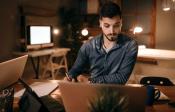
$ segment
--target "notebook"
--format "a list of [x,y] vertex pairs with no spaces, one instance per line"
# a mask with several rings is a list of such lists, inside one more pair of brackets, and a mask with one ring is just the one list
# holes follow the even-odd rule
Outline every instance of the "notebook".
[[[35,82],[30,85],[26,85],[28,84],[25,85],[29,87],[28,88],[30,87],[33,91],[35,91],[38,96],[40,97],[48,95],[52,92],[57,88],[58,84],[55,80],[55,83],[53,80],[52,82],[48,81],[43,81],[45,82]],[[18,98],[22,96],[25,90],[25,88],[21,90],[20,90],[16,92],[15,91],[14,97]]]
[[22,76],[25,66],[28,56],[26,55],[16,58],[0,63],[0,90],[4,89],[8,87],[18,81],[18,79]]
[[[22,112],[63,112],[64,108],[58,101],[50,96],[51,95],[45,94],[45,93],[43,89],[43,86],[45,86],[46,90],[48,90],[46,89],[50,87],[49,86],[47,87],[48,84],[46,82],[46,86],[44,83],[35,82],[37,83],[33,84],[34,88],[30,88],[32,87],[30,86],[25,82],[21,79],[19,79],[19,83],[20,81],[23,86],[24,86],[25,90],[22,94],[22,96],[20,96],[20,99],[18,103],[19,105],[19,110]],[[38,93],[35,93],[39,91],[40,90],[40,92],[44,92],[45,95],[41,97],[36,94]],[[35,92],[36,89],[34,89],[36,85],[37,87],[38,85],[40,86],[38,91]],[[56,82],[55,83],[56,85]],[[43,85],[40,85],[41,84]]]
[[[114,99],[118,97],[118,103],[119,105],[119,101],[121,101],[120,103],[121,105],[119,107],[125,110],[122,111],[133,112],[144,112],[145,110],[145,104],[147,95],[146,94],[146,88],[144,87],[133,87],[121,85],[98,84],[91,84],[79,83],[65,82],[61,81],[60,83],[59,81],[59,86],[61,94],[65,108],[66,112],[90,112],[90,110],[93,110],[98,109],[99,111],[100,106],[98,106],[98,104],[103,105],[100,107],[109,108],[110,108],[112,102],[109,103],[105,103],[105,101],[107,102],[108,101],[107,99],[111,99],[112,100]],[[111,108],[115,108],[114,104]],[[115,96],[117,94],[119,95],[116,97]],[[115,102],[117,100],[113,101]],[[91,108],[95,107],[94,108],[94,109]],[[107,98],[106,100],[105,97]],[[113,103],[116,104],[117,104],[117,103]],[[110,111],[112,110],[107,110]]]

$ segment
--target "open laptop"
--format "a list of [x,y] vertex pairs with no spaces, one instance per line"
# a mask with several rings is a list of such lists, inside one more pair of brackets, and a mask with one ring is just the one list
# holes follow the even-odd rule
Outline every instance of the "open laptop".
[[28,56],[26,55],[16,58],[0,63],[0,90],[4,89],[8,87],[18,81],[18,79],[22,76],[25,66]]
[[[93,102],[93,101],[97,101],[98,98],[100,98],[99,95],[101,90],[104,90],[100,88],[106,88],[114,90],[107,93],[108,94],[110,94],[110,92],[118,92],[121,96],[125,96],[126,99],[127,97],[127,102],[124,103],[127,104],[127,112],[144,112],[145,110],[145,104],[147,95],[146,94],[146,88],[144,87],[135,87],[120,85],[99,84],[92,84],[78,83],[66,82],[60,81],[59,84],[61,94],[66,112],[90,112],[90,110],[89,109],[93,106],[88,104],[92,103],[90,104],[97,104],[97,102]],[[106,106],[108,106],[107,103]],[[97,100],[94,100],[95,99]]]

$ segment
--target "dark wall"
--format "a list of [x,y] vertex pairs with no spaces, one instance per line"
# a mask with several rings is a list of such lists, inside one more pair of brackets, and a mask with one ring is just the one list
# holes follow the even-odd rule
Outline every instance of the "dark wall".
[[[57,15],[59,8],[64,7],[64,9],[68,10],[72,9],[70,10],[74,9],[77,15],[81,15],[85,11],[80,9],[82,8],[83,10],[83,4],[85,0],[84,1],[82,0],[1,0],[0,3],[0,13],[1,17],[0,22],[0,55],[0,62],[1,62],[10,58],[14,57],[13,53],[14,51],[18,51],[20,50],[21,26],[21,13],[19,9],[19,8],[21,5],[24,9],[28,11],[28,15],[37,17],[37,18],[46,18],[42,16],[47,16],[48,20],[47,20],[51,25],[55,26],[59,26],[60,23],[58,15]],[[56,36],[55,35],[54,39],[57,46],[59,42],[58,42],[60,37]],[[46,20],[47,19],[43,19],[45,23]],[[49,17],[49,14],[51,14],[51,17]],[[37,20],[31,20],[34,21],[39,21]],[[41,19],[41,23],[42,23],[42,19]],[[61,37],[64,38],[64,37],[65,36]],[[45,13],[44,11],[45,9]],[[54,14],[55,12],[55,16]]]
[[14,51],[16,43],[16,41],[19,36],[19,26],[18,13],[16,9],[17,9],[17,0],[13,0],[13,2],[10,0],[4,0],[0,1],[0,13],[1,17],[0,18],[1,18],[0,23],[0,54],[1,54],[0,57],[0,61],[10,58],[12,56],[12,52]]
[[170,11],[166,12],[162,10],[162,2],[159,0],[157,0],[157,7],[156,11],[157,9],[156,16],[157,14],[156,23],[156,48],[160,49],[164,49],[175,50],[175,43],[174,45],[175,39],[175,31],[174,33],[175,25],[175,11]]
[[[67,11],[72,11],[76,14],[71,16],[69,15],[66,16],[71,18],[76,17],[80,17],[81,20],[81,15],[87,10],[83,10],[86,0],[0,0],[0,62],[16,57],[13,53],[15,51],[19,51],[21,50],[20,39],[22,38],[21,33],[22,32],[21,27],[21,20],[22,22],[21,15],[23,15],[18,7],[22,7],[26,12],[24,15],[24,17],[26,13],[27,16],[33,16],[29,19],[31,24],[38,22],[40,23],[38,24],[50,24],[54,26],[59,26],[61,23],[58,11],[60,8],[64,8]],[[32,77],[29,75],[34,74],[30,60],[28,60],[26,69],[24,70],[25,77]],[[61,35],[63,36],[54,36],[54,42],[59,48],[59,44],[60,38],[65,38],[65,34]]]

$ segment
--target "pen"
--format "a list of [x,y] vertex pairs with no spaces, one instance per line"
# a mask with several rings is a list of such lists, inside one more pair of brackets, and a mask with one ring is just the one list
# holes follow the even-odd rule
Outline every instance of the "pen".
[[[69,81],[72,81],[72,79],[71,76],[70,78],[67,72],[65,72],[66,76]],[[78,82],[76,78],[74,80],[73,78],[74,82]]]
[[67,78],[70,82],[72,80],[69,76],[67,72],[65,72]]
[[67,72],[65,72],[67,78],[69,78],[69,76]]

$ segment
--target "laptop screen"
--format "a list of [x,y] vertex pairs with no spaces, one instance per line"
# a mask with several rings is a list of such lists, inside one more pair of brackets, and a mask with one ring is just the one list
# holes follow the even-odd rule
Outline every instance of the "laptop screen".
[[25,66],[28,56],[26,55],[24,56],[23,56],[16,58],[0,63],[0,90],[4,89],[8,87],[14,83],[18,81],[18,79],[22,76]]
[[[133,87],[121,85],[100,84],[93,84],[77,83],[59,82],[59,86],[61,94],[66,111],[67,112],[87,112],[98,109],[97,110],[101,108],[100,106],[102,106],[106,111],[106,107],[108,109],[115,108],[117,102],[122,104],[119,107],[123,108],[124,106],[124,110],[122,111],[133,112],[143,112],[145,111],[146,99],[147,95],[146,94],[146,88],[144,87]],[[112,110],[108,110],[109,112]],[[122,101],[123,103],[123,104],[121,103]]]

